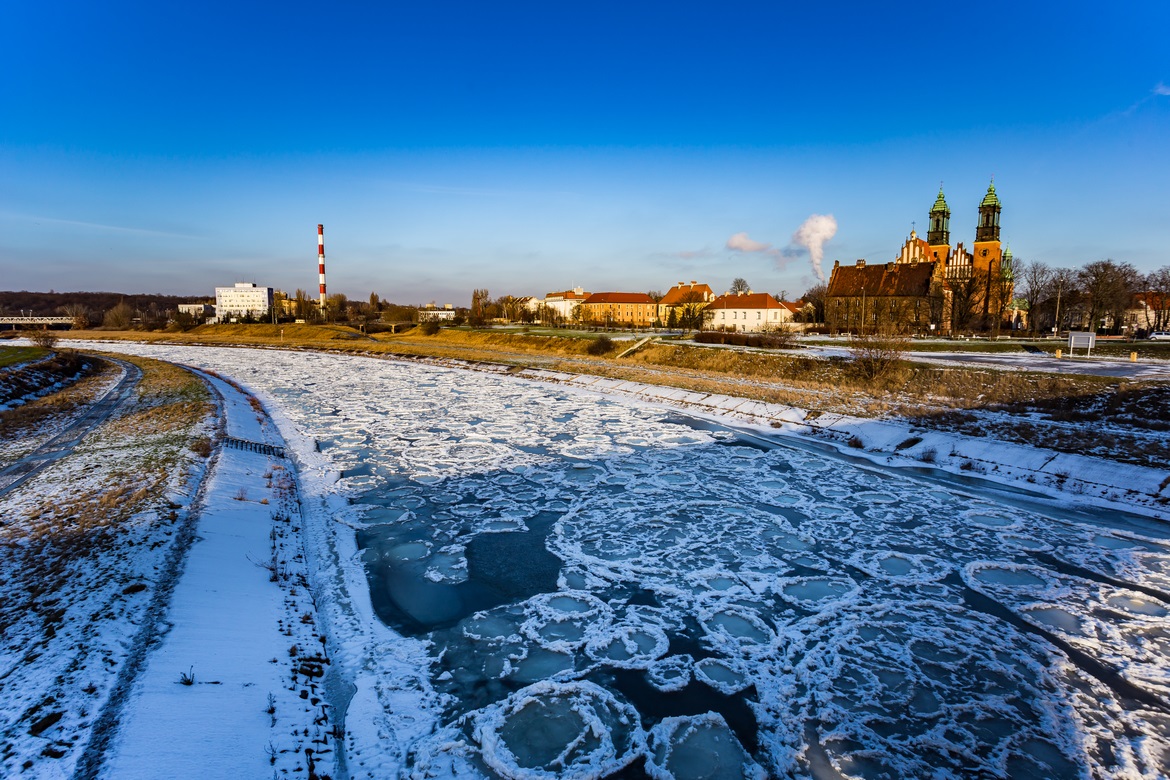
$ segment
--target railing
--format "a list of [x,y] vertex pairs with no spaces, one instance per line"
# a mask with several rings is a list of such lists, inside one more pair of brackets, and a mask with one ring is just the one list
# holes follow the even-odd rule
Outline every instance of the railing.
[[271,455],[282,458],[286,457],[284,447],[232,437],[225,437],[224,442],[225,446],[248,451]]

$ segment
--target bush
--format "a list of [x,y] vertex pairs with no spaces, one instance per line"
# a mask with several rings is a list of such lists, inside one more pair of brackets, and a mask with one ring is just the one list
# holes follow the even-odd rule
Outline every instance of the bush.
[[908,346],[908,337],[901,332],[891,329],[883,329],[876,332],[853,337],[853,366],[862,377],[871,381],[878,380],[890,372],[901,360]]
[[28,339],[35,346],[45,349],[51,350],[56,346],[57,340],[57,335],[52,331],[45,329],[33,331],[27,335]]
[[604,355],[612,351],[615,347],[613,340],[607,336],[603,335],[594,340],[587,348],[588,354],[596,356]]
[[431,336],[436,335],[441,329],[439,322],[433,320],[429,320],[419,324],[419,329],[424,335]]
[[796,334],[792,331],[785,329],[781,329],[757,334],[751,333],[704,331],[696,333],[692,338],[696,343],[723,344],[737,346],[743,346],[774,349],[782,349],[794,347],[796,340]]

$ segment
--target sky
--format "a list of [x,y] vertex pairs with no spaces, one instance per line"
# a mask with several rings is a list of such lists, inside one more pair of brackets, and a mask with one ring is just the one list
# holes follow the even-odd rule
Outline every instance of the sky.
[[978,205],[993,177],[1002,204],[1002,235],[1016,257],[1071,268],[1108,257],[1152,272],[1170,261],[1170,3],[1003,3],[563,2],[205,2],[13,0],[4,4],[6,39],[0,66],[0,290],[80,290],[205,295],[238,281],[316,293],[316,225],[324,223],[329,291],[364,300],[372,292],[397,303],[469,304],[471,291],[537,296],[563,289],[664,291],[677,281],[699,280],[722,292],[739,276],[759,291],[797,296],[819,280],[801,236],[819,224],[824,264],[892,261],[913,228],[923,232],[941,183],[951,209],[952,242],[973,243]]

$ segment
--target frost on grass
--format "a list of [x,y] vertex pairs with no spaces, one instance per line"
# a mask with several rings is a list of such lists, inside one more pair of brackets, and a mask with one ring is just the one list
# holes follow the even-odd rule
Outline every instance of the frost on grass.
[[180,506],[171,500],[189,498],[203,463],[188,450],[189,440],[209,426],[206,392],[194,377],[158,367],[168,379],[152,376],[108,424],[93,431],[71,454],[0,500],[0,714],[0,775],[13,776],[27,770],[43,776],[68,776],[125,658],[176,533]]
[[[753,446],[718,428],[694,424],[660,410],[497,376],[350,357],[264,353],[264,371],[251,351],[151,348],[246,380],[280,407],[283,417],[341,477],[332,487],[350,500],[374,612],[397,633],[428,640],[427,703],[409,716],[430,721],[404,751],[402,772],[416,776],[595,777],[635,764],[654,777],[725,776],[969,777],[1159,777],[1169,771],[1167,684],[1170,564],[1166,539],[1153,526],[1111,528],[1108,514],[1044,517],[974,492],[929,485],[804,450]],[[407,733],[391,680],[378,693],[385,733]],[[378,747],[353,738],[351,748],[372,754]]]

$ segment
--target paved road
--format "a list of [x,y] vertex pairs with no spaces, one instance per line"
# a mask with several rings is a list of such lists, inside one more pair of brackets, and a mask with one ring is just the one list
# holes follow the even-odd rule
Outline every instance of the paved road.
[[128,362],[106,357],[123,368],[123,374],[119,381],[100,398],[88,406],[85,411],[62,432],[16,462],[0,470],[0,497],[4,497],[46,467],[71,453],[76,445],[91,431],[110,417],[113,412],[128,402],[142,375],[140,368]]

